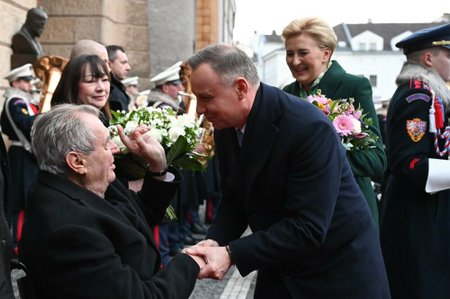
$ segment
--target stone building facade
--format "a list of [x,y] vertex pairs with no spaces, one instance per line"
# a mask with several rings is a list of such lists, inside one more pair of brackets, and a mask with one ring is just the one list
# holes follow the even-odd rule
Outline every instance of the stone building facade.
[[26,14],[29,8],[40,6],[48,15],[48,21],[45,30],[40,39],[45,55],[57,55],[69,58],[71,49],[75,42],[81,39],[90,39],[95,40],[105,45],[114,44],[123,46],[127,52],[132,68],[130,76],[140,76],[141,89],[146,89],[149,85],[148,79],[179,60],[185,60],[197,50],[209,44],[222,41],[231,42],[236,8],[235,0],[76,0],[0,0],[0,81],[0,92],[6,87],[7,81],[2,79],[10,69],[11,41],[12,35],[19,30],[25,20]]

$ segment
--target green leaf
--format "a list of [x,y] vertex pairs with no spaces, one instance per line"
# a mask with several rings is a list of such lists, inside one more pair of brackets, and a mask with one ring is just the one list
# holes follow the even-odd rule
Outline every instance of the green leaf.
[[175,167],[180,167],[184,169],[188,169],[194,171],[204,171],[205,168],[204,167],[199,161],[188,156],[177,159],[170,164]]
[[181,157],[189,151],[190,147],[187,140],[184,136],[179,136],[175,143],[172,146],[166,156],[168,166],[169,165],[173,165],[173,162]]

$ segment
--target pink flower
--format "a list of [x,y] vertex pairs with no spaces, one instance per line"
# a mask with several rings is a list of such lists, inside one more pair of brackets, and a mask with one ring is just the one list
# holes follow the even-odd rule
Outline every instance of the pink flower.
[[334,128],[335,128],[338,134],[342,136],[346,136],[351,135],[354,128],[353,117],[346,115],[338,115],[333,121]]
[[362,111],[360,110],[355,110],[353,114],[354,117],[359,120],[360,119],[362,115]]
[[354,138],[359,139],[363,139],[367,137],[368,136],[370,135],[368,133],[360,132],[362,133],[354,134],[353,136]]

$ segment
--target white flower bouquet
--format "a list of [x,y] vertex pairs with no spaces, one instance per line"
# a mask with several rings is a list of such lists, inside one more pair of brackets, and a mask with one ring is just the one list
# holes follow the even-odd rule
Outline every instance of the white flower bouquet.
[[166,153],[167,165],[195,171],[199,171],[203,170],[203,166],[198,160],[204,156],[194,150],[198,144],[201,129],[195,121],[187,115],[177,115],[175,111],[169,107],[162,108],[146,107],[141,107],[127,113],[118,111],[112,111],[112,117],[109,128],[112,140],[119,146],[120,153],[115,156],[116,160],[116,166],[120,174],[125,176],[130,179],[138,179],[144,177],[146,170],[146,163],[138,160],[130,155],[127,148],[121,141],[117,131],[116,125],[121,125],[124,129],[125,134],[128,134],[139,125],[147,125],[152,129],[146,133],[162,144]]

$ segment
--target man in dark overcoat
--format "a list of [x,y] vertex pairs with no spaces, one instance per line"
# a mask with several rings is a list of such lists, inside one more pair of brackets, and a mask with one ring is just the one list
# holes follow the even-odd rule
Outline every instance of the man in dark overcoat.
[[[312,105],[280,90],[260,82],[253,62],[243,51],[229,45],[211,45],[187,60],[192,69],[191,79],[192,89],[198,100],[197,113],[205,115],[215,128],[216,145],[221,168],[223,195],[217,214],[207,234],[207,239],[186,252],[203,256],[208,263],[199,274],[200,278],[210,277],[221,279],[233,263],[243,277],[257,269],[258,273],[254,298],[350,298],[371,299],[390,298],[388,284],[377,231],[371,217],[368,206],[355,180],[346,157],[346,153],[330,121],[321,111]],[[240,238],[249,225],[253,234]]]

